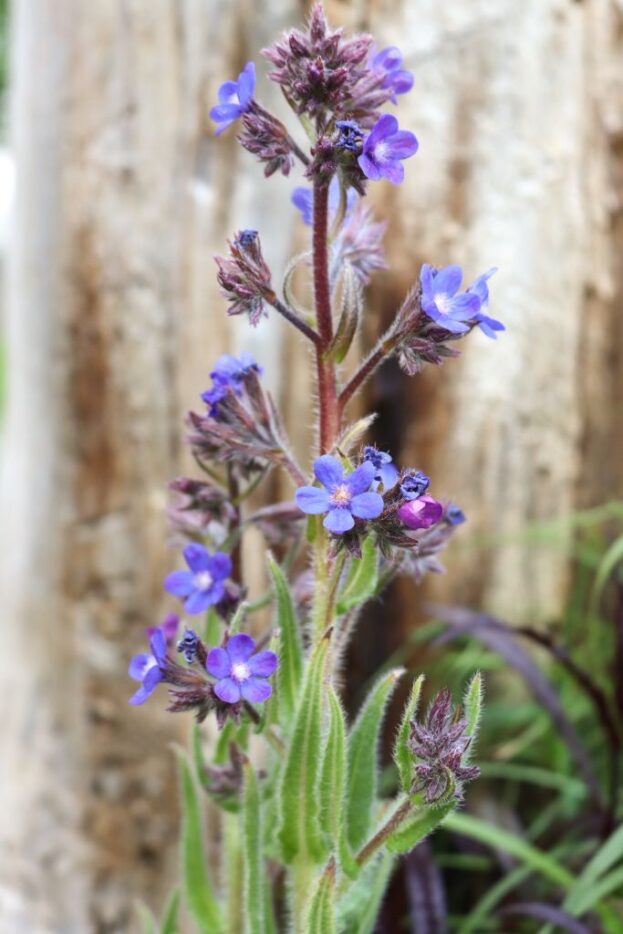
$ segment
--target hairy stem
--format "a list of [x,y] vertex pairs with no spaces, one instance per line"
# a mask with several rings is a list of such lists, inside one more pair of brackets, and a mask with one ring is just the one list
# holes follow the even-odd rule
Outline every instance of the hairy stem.
[[407,797],[392,814],[387,821],[367,843],[363,847],[356,856],[356,862],[361,866],[365,864],[368,860],[400,826],[409,815],[413,808],[411,801]]
[[314,184],[313,204],[313,275],[315,308],[317,325],[320,341],[316,346],[316,355],[320,417],[320,454],[328,453],[333,446],[339,430],[339,409],[337,397],[336,376],[334,362],[324,356],[331,344],[333,337],[333,327],[328,262],[328,186],[316,180]]
[[395,348],[396,341],[393,335],[385,334],[367,356],[342,390],[339,397],[339,408],[341,412],[354,395],[372,375],[378,367],[389,355]]
[[277,297],[274,292],[270,291],[265,293],[266,301],[273,307],[287,320],[310,340],[312,341],[317,348],[321,345],[321,338],[319,334],[305,322],[290,308]]

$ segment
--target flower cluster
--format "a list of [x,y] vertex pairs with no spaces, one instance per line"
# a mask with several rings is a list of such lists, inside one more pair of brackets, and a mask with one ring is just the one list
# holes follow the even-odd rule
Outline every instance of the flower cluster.
[[414,720],[411,724],[411,751],[416,758],[415,777],[412,793],[423,793],[425,804],[441,804],[453,798],[461,801],[464,784],[478,777],[480,771],[478,767],[463,764],[471,739],[466,733],[467,723],[453,706],[450,691],[444,690],[436,696],[431,705],[424,723],[420,724]]
[[243,703],[261,704],[271,696],[272,689],[268,680],[278,667],[278,656],[273,652],[267,650],[256,652],[256,643],[248,634],[240,633],[223,639],[223,645],[208,649],[194,630],[187,629],[177,645],[177,652],[185,658],[186,666],[179,665],[169,654],[169,646],[160,627],[150,638],[150,653],[139,654],[130,661],[129,676],[142,683],[129,702],[134,705],[142,705],[160,683],[168,684],[172,703],[169,709],[173,712],[195,710],[199,720],[203,719],[213,708],[222,722],[227,715],[239,716]]
[[322,487],[302,486],[296,491],[296,503],[305,514],[314,515],[325,514],[323,524],[326,529],[335,534],[343,534],[354,527],[356,519],[366,520],[378,517],[383,510],[383,498],[377,493],[370,490],[375,478],[375,469],[371,461],[364,461],[352,473],[345,475],[344,469],[338,459],[330,455],[324,455],[314,461],[314,474]]
[[217,278],[224,295],[230,303],[228,315],[247,314],[252,325],[257,325],[265,312],[265,303],[272,293],[270,271],[263,257],[257,230],[243,230],[238,233],[233,241],[229,243],[230,254],[228,258],[220,257],[215,258],[218,268]]

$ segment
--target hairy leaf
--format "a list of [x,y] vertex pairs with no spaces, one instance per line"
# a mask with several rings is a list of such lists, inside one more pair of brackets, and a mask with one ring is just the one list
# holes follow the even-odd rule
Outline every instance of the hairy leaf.
[[410,729],[411,722],[417,713],[421,692],[425,677],[422,673],[415,681],[412,687],[410,695],[404,710],[400,726],[397,734],[393,752],[394,761],[398,770],[402,789],[408,794],[413,784],[414,772],[414,757],[409,747]]
[[320,768],[322,752],[322,702],[324,690],[324,672],[328,649],[328,641],[325,637],[316,646],[309,661],[293,726],[290,743],[282,776],[279,798],[281,806],[279,837],[285,861],[290,862],[301,852],[317,860],[322,859],[323,847],[319,831],[319,803],[318,799]]
[[310,901],[305,926],[305,934],[337,934],[335,922],[335,861],[332,857],[326,868],[320,876]]
[[200,931],[206,934],[216,934],[223,930],[221,912],[207,870],[207,863],[204,852],[202,826],[202,811],[192,771],[186,756],[182,753],[178,753],[178,759],[182,796],[182,820],[181,843],[183,874],[185,896],[188,907],[195,920]]
[[337,614],[341,615],[363,604],[375,594],[378,578],[378,554],[371,536],[364,540],[362,547],[362,558],[353,560],[350,571],[337,603]]
[[351,848],[355,850],[363,843],[370,826],[371,814],[377,786],[378,746],[381,727],[386,706],[405,669],[397,668],[382,676],[371,691],[350,732],[348,740],[348,780],[346,837]]
[[283,571],[269,554],[268,565],[273,583],[277,606],[277,614],[280,637],[279,648],[280,663],[277,672],[277,689],[280,714],[283,723],[289,722],[294,714],[303,671],[303,657],[301,640],[296,618],[293,600]]
[[388,838],[387,847],[389,851],[396,854],[407,853],[416,846],[438,827],[441,823],[445,821],[457,805],[454,800],[437,807],[427,807],[420,810],[397,831]]
[[247,761],[243,766],[243,806],[242,810],[243,842],[244,915],[246,931],[250,934],[265,934],[264,913],[262,832],[259,789],[256,776],[251,764]]
[[323,832],[329,837],[331,848],[335,849],[340,836],[344,803],[346,776],[346,729],[343,708],[331,685],[328,692],[329,708],[329,723],[320,779],[320,821]]

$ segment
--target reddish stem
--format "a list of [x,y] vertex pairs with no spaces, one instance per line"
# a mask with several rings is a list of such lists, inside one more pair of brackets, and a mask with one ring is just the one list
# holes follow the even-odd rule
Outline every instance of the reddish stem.
[[325,354],[332,341],[333,329],[328,263],[328,185],[315,181],[313,196],[313,268],[314,296],[317,325],[320,341],[316,346],[316,354],[320,416],[320,453],[327,453],[333,446],[339,430],[339,409],[338,405],[335,366],[333,361],[325,359]]

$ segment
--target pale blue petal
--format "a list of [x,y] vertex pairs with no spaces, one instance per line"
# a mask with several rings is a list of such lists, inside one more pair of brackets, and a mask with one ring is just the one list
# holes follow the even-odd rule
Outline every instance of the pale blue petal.
[[334,508],[329,511],[323,522],[324,527],[329,531],[335,534],[342,534],[353,528],[354,524],[354,520],[350,511],[345,508]]
[[222,679],[228,677],[231,672],[231,660],[229,655],[223,648],[217,647],[209,650],[206,661],[206,670],[213,678]]
[[309,486],[298,488],[295,495],[295,500],[298,507],[305,513],[309,515],[321,514],[327,511],[329,507],[329,494],[324,488],[320,488]]
[[241,683],[240,690],[243,698],[248,702],[253,704],[265,702],[270,696],[272,692],[272,687],[268,682],[262,679],[252,677]]
[[383,499],[378,493],[370,492],[365,492],[354,497],[351,503],[351,509],[354,516],[364,519],[373,519],[378,517],[383,511]]
[[330,455],[323,455],[315,460],[313,467],[314,475],[330,492],[343,482],[343,469],[341,463],[334,457]]

